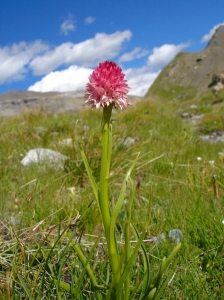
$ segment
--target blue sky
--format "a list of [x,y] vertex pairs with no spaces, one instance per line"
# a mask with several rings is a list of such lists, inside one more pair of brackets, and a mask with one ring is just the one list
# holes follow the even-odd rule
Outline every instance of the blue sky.
[[115,61],[122,67],[131,88],[130,94],[143,96],[164,66],[173,59],[179,51],[199,51],[204,49],[218,25],[224,24],[224,1],[212,0],[115,0],[0,0],[0,94],[10,90],[57,91],[63,92],[70,91],[80,91],[84,89],[91,71],[98,63],[107,59]]

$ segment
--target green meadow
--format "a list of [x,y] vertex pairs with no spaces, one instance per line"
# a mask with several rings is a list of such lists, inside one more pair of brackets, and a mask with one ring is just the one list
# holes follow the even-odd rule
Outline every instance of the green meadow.
[[[67,232],[71,233],[73,237],[80,245],[96,275],[99,284],[106,284],[110,275],[100,216],[80,152],[79,143],[82,143],[95,179],[99,180],[101,152],[101,125],[102,111],[86,108],[79,113],[50,115],[43,111],[22,112],[21,116],[0,120],[1,133],[0,138],[0,211],[1,215],[0,252],[0,299],[105,299],[96,297],[95,291],[76,253],[68,241]],[[170,229],[178,229],[182,231],[181,248],[177,255],[177,264],[169,266],[174,270],[173,278],[163,279],[167,287],[156,299],[200,299],[217,300],[224,299],[224,259],[223,248],[224,226],[224,144],[204,142],[199,138],[201,134],[217,131],[223,132],[223,102],[208,104],[208,100],[198,100],[195,104],[190,100],[177,100],[157,101],[147,98],[130,107],[125,112],[115,111],[113,115],[113,149],[110,176],[109,180],[111,205],[115,204],[125,175],[139,151],[139,158],[132,174],[135,190],[134,202],[132,212],[134,224],[140,234],[148,212],[150,216],[144,243],[149,260],[151,277],[156,273],[163,257],[168,255],[175,246],[175,241],[169,238]],[[48,148],[59,152],[69,157],[62,169],[55,169],[46,164],[23,167],[21,161],[28,151],[35,148]],[[194,114],[205,114],[197,126],[186,120],[181,119],[180,114],[185,111]],[[141,277],[142,256],[140,251],[132,270],[133,278]],[[117,223],[117,231],[121,233],[125,222],[124,215],[121,210]],[[61,280],[71,285],[71,292],[64,291],[59,284]],[[62,143],[66,139],[72,139],[71,144]],[[124,236],[120,234],[118,243],[122,243]],[[163,232],[165,240],[157,239]],[[150,202],[151,208],[146,212]],[[135,234],[132,240],[135,245]],[[190,108],[193,103],[196,107]]]

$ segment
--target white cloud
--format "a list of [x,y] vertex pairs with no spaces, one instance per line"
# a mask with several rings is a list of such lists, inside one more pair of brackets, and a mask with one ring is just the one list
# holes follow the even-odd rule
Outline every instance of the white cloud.
[[95,20],[95,18],[90,16],[86,18],[85,19],[85,24],[90,24],[94,22]]
[[[87,82],[93,66],[106,59],[113,59],[117,57],[124,42],[130,39],[132,35],[131,31],[127,30],[122,32],[118,31],[112,34],[98,33],[91,39],[86,40],[77,44],[71,42],[67,42],[50,49],[50,47],[41,41],[35,41],[32,43],[21,42],[10,47],[0,47],[0,84],[8,81],[19,80],[23,79],[28,71],[33,70],[33,73],[39,75],[48,74],[29,88],[29,90],[44,92],[49,91],[57,91],[62,92],[83,90]],[[140,96],[144,96],[162,68],[173,59],[178,52],[188,46],[188,44],[171,45],[167,44],[154,48],[148,58],[146,65],[141,68],[130,69],[124,70],[129,86],[131,87],[130,94]],[[146,50],[137,47],[130,52],[123,54],[119,60],[127,62],[143,56],[147,54]],[[71,66],[66,69],[59,71],[52,71],[66,65]]]
[[166,65],[181,51],[185,48],[189,46],[188,42],[184,44],[175,45],[171,44],[164,44],[164,45],[160,47],[156,47],[153,49],[153,53],[148,57],[148,61],[147,63],[149,67],[153,70],[158,70],[165,66]]
[[0,84],[7,82],[13,81],[20,80],[24,78],[25,74],[28,70],[28,65],[31,60],[38,54],[44,51],[48,50],[48,46],[41,41],[37,41],[32,42],[34,43],[21,42],[17,44],[13,44],[10,48],[9,46],[4,47],[0,47]]
[[[168,64],[177,54],[179,52],[190,45],[186,43],[184,44],[174,45],[170,44],[166,44],[160,47],[153,48],[152,54],[148,56],[147,66],[135,69],[127,69],[125,72],[128,83],[131,88],[129,94],[134,95],[140,96],[144,96],[156,78],[159,74],[162,68]],[[124,57],[127,58],[133,57],[137,54],[142,52],[135,50],[136,48],[131,52],[130,51],[130,56]]]
[[123,42],[130,39],[132,35],[131,31],[127,30],[122,32],[118,31],[114,33],[109,35],[104,33],[97,33],[94,38],[75,44],[70,42],[62,44],[58,46],[52,50],[45,52],[42,56],[40,55],[34,58],[30,64],[31,69],[32,68],[35,75],[40,75],[48,73],[60,66],[64,64],[66,65],[71,64],[80,64],[84,66],[92,66],[96,64],[100,61],[113,58],[118,55],[120,49]]
[[74,24],[74,20],[72,15],[69,15],[68,19],[63,22],[60,27],[61,33],[64,35],[68,35],[69,33],[69,31],[75,31],[76,27]]
[[[129,94],[139,96],[144,96],[164,66],[172,60],[179,51],[188,46],[188,44],[170,45],[165,44],[165,45],[153,49],[152,53],[148,58],[147,65],[141,68],[131,68],[123,71],[126,75],[125,79],[127,80],[131,89]],[[88,77],[92,71],[90,68],[80,67],[74,65],[63,71],[52,72],[47,75],[40,81],[35,83],[33,86],[29,87],[29,90],[44,92],[49,91],[58,91],[62,92],[83,90],[88,80]],[[51,62],[54,63],[53,54],[55,54],[57,64],[59,61],[59,57],[61,60],[61,64],[65,63],[65,54],[67,53],[68,62],[75,57],[76,60],[84,65],[87,61],[91,66],[92,60],[100,56],[95,56],[95,50],[93,46],[93,39],[86,42],[90,43],[88,54],[92,57],[84,56],[78,56],[82,51],[85,42],[75,45],[71,43],[62,44],[53,50],[48,52],[52,60]],[[118,51],[121,43],[126,38],[132,35],[127,31],[126,34],[121,37],[119,32],[118,38],[120,43],[115,44],[113,51]],[[144,51],[140,48],[136,48],[130,52],[126,59],[131,57],[134,59]],[[69,56],[69,49],[74,47],[79,46],[78,51],[76,48],[75,56]],[[95,45],[99,45],[100,40],[94,37]],[[110,41],[111,35],[107,36],[106,34],[101,34]],[[100,49],[96,46],[97,49],[102,51],[102,56],[106,48]],[[45,65],[43,59],[41,65]],[[61,59],[58,53],[62,54]],[[51,65],[51,69],[56,67]]]
[[91,69],[80,67],[73,65],[75,66],[71,66],[67,69],[60,71],[51,72],[44,77],[33,85],[28,88],[29,91],[44,92],[54,91],[61,92],[79,91],[84,89],[88,81],[88,78],[92,71],[92,69]]
[[125,75],[126,75],[125,78],[128,82],[128,84],[131,88],[129,94],[143,97],[146,93],[160,72],[160,71],[155,72],[151,72],[148,67],[141,67],[143,68],[133,69],[128,69],[124,71]]
[[[93,70],[89,68],[80,67],[73,65],[67,69],[60,71],[51,72],[33,85],[27,89],[31,91],[42,92],[56,91],[61,92],[69,92],[73,91],[75,92],[79,91],[84,90],[87,83],[89,75],[91,74]],[[125,78],[128,82],[131,89],[129,95],[144,96],[155,79],[158,76],[159,72],[151,73],[147,67],[136,69],[130,69],[124,70]]]
[[209,31],[209,33],[204,35],[201,40],[202,43],[210,41],[210,40],[214,34],[216,30],[219,26],[224,25],[224,23],[220,23],[216,25]]
[[137,48],[134,48],[131,52],[125,53],[119,58],[120,63],[121,62],[125,62],[140,58],[146,55],[149,51],[141,49],[140,47],[135,47]]

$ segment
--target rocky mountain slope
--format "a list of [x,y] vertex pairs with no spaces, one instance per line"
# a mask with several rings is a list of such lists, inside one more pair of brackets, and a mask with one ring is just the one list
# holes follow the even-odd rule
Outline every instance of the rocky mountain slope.
[[[51,92],[45,93],[26,91],[10,91],[0,95],[0,117],[9,117],[17,115],[26,110],[41,109],[45,110],[49,113],[72,113],[83,109],[83,105],[85,101],[84,96],[84,92],[73,92],[65,93]],[[140,97],[130,96],[131,102],[134,103],[140,100]]]
[[219,81],[216,77],[224,74],[224,26],[220,26],[216,31],[212,38],[205,49],[194,53],[182,52],[177,55],[174,60],[169,63],[163,70],[157,78],[145,96],[153,96],[159,98],[175,98],[192,99],[203,96],[208,93],[212,95],[212,91]]

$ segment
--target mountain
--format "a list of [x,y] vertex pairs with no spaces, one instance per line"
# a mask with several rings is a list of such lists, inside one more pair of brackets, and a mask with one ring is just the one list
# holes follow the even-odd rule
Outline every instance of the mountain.
[[28,91],[9,91],[0,95],[0,117],[9,117],[14,116],[19,114],[23,111],[28,110],[44,109],[49,113],[55,113],[64,112],[68,113],[80,110],[84,102],[83,93],[67,93],[49,92],[45,93]]
[[185,100],[206,97],[215,97],[215,90],[217,86],[222,90],[224,82],[224,26],[219,26],[212,38],[204,50],[192,53],[186,52],[181,52],[163,69],[150,88],[145,97],[151,96],[158,99],[187,99]]
[[[0,95],[0,117],[9,117],[14,116],[19,114],[25,110],[31,110],[42,109],[49,113],[72,113],[83,109],[83,105],[85,101],[84,92],[69,92],[65,93],[53,92],[49,92],[45,93],[28,91],[9,91]],[[142,99],[139,97],[133,96],[129,96],[132,103],[133,103]]]

